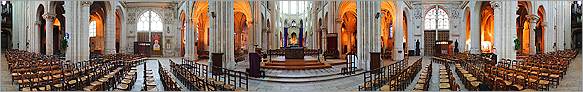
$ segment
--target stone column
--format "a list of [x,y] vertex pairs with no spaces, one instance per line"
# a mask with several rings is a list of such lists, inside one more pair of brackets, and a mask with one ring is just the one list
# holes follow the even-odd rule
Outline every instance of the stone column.
[[[481,39],[480,34],[481,34],[480,27],[480,14],[476,12],[478,12],[481,11],[480,7],[476,7],[480,5],[480,3],[472,3],[470,4],[475,4],[474,7],[470,7],[471,11],[472,11],[470,15],[470,41],[470,53],[473,54],[480,54],[481,52],[480,43]],[[426,52],[425,54],[427,54]]]
[[491,2],[490,2],[492,9],[493,7],[494,13],[494,41],[492,42],[493,44],[493,50],[494,48],[496,49],[494,53],[494,54],[498,55],[498,58],[500,58],[503,51],[503,44],[512,44],[510,43],[505,43],[502,40],[504,36],[504,32],[503,34],[504,28],[503,29],[504,25],[503,23],[506,23],[502,20],[504,19],[503,12],[502,8],[501,10],[502,2],[497,1],[493,1]]
[[84,61],[89,60],[90,51],[89,42],[90,42],[89,35],[89,28],[88,30],[89,22],[90,10],[90,6],[92,3],[92,1],[80,1],[80,2],[81,9],[77,16],[79,16],[80,14],[79,20],[80,21],[76,23],[82,23],[77,25],[81,25],[74,31],[80,31],[80,32],[77,37],[78,38],[80,39],[78,45],[79,46],[80,46],[79,50],[80,54],[78,61]]
[[65,24],[65,35],[67,43],[66,50],[66,60],[70,60],[74,61],[77,59],[75,55],[78,55],[76,49],[77,46],[73,46],[76,45],[76,35],[72,35],[77,31],[73,31],[76,25],[73,23],[76,23],[76,17],[79,17],[74,15],[77,15],[78,5],[77,7],[78,2],[74,1],[65,1],[65,3],[63,6],[65,10],[65,11],[69,11],[63,16],[67,18]]
[[379,23],[380,25],[378,18],[381,16],[377,13],[379,13],[380,7],[380,2],[378,1],[357,1],[357,54],[359,61],[360,61],[358,65],[361,68],[368,70],[371,68],[371,53],[380,53],[380,44]]
[[69,34],[68,45],[66,53],[66,60],[71,60],[74,62],[82,61],[90,59],[89,58],[89,38],[88,31],[89,29],[87,28],[89,19],[89,6],[90,6],[92,2],[88,1],[65,1],[65,10],[71,12],[66,13],[64,16],[68,18],[66,24],[66,34]]
[[262,39],[260,38],[263,38],[261,34],[262,34],[262,30],[264,26],[261,24],[264,24],[262,18],[262,13],[261,15],[262,10],[261,5],[261,1],[253,1],[253,5],[255,14],[253,20],[254,29],[255,29],[253,33],[253,40],[254,44],[250,47],[253,47],[253,49],[248,50],[251,51],[255,52],[255,48],[259,48],[264,49],[266,48],[262,47]]
[[[215,29],[211,28],[211,35],[209,35],[211,38],[212,42],[210,43],[210,47],[211,51],[210,52],[212,58],[212,53],[224,53],[223,58],[223,65],[219,65],[227,68],[231,68],[235,65],[234,58],[234,41],[233,14],[233,5],[234,5],[233,1],[212,1],[214,2],[209,2],[209,13],[213,19],[211,19],[211,27],[215,27],[213,28]],[[211,60],[209,60],[209,63],[212,64]]]
[[197,54],[198,50],[197,47],[202,44],[195,44],[198,43],[198,40],[202,40],[203,39],[198,39],[197,41],[197,39],[199,35],[198,30],[199,26],[196,24],[198,24],[198,20],[194,19],[190,19],[192,20],[192,23],[190,23],[194,26],[192,28],[191,26],[192,34],[191,32],[192,36],[190,39],[192,40],[190,40],[192,44],[191,43],[191,48],[192,50],[190,51],[192,58],[190,59],[196,60],[198,57],[198,52]]
[[222,32],[226,32],[226,40],[223,42],[225,42],[227,46],[224,47],[226,47],[225,56],[226,57],[224,65],[226,65],[225,68],[230,68],[228,69],[234,68],[235,64],[236,64],[234,58],[234,1],[228,1],[224,3],[225,8],[222,9],[225,9],[226,13],[225,14],[227,15],[221,15],[226,17],[225,18],[226,23],[223,23],[227,26],[224,28],[228,28]]
[[105,37],[104,35],[105,43],[105,54],[115,54],[116,52],[116,46],[115,48],[116,42],[116,34],[115,15],[115,5],[113,5],[108,8],[106,8],[105,12],[107,12],[106,16]]
[[45,29],[46,29],[45,33],[46,31],[46,55],[52,55],[53,53],[53,46],[54,44],[58,45],[60,43],[53,43],[53,21],[55,17],[55,14],[51,12],[47,13],[42,16],[45,18],[46,22]]
[[[393,56],[393,60],[397,61],[405,59],[404,58],[405,49],[403,46],[404,41],[403,39],[404,35],[408,35],[404,33],[404,28],[405,26],[403,24],[404,17],[401,11],[403,11],[404,10],[400,7],[397,7],[395,8],[397,12],[396,12],[392,14],[396,14],[393,16],[396,16],[396,20],[394,24],[395,25],[394,38],[394,50],[392,50]],[[400,2],[395,6],[407,6]],[[377,38],[380,38],[380,34],[379,37]],[[436,37],[437,39],[437,36]]]
[[[571,7],[562,7],[565,11],[564,15],[569,17],[565,17],[565,21],[564,22],[565,26],[563,27],[565,27],[564,34],[564,40],[565,42],[561,44],[565,46],[563,47],[566,49],[571,49],[572,38],[571,37],[572,33],[571,33],[572,31],[571,26],[572,28],[571,21]],[[571,4],[567,1],[566,0],[564,6],[570,6]]]
[[529,15],[529,22],[530,22],[529,26],[530,30],[529,28],[530,33],[529,31],[530,36],[529,41],[530,41],[529,44],[529,54],[533,55],[536,54],[536,39],[535,41],[536,37],[536,33],[534,29],[535,29],[536,25],[536,24],[539,20],[539,16],[535,15]]
[[267,25],[270,25],[268,31],[269,29],[268,34],[267,32],[269,38],[268,39],[268,44],[267,42],[268,46],[268,50],[275,49],[277,48],[275,47],[277,47],[275,43],[277,43],[277,39],[275,35],[279,32],[276,32],[276,27],[277,29],[276,25],[277,21],[276,20],[276,12],[277,12],[275,8],[277,8],[274,6],[276,6],[275,2],[268,2],[270,11],[269,10],[270,14],[269,19],[270,19],[268,23],[270,23]]
[[218,46],[217,41],[218,41],[217,36],[218,36],[216,30],[217,32],[217,28],[216,19],[217,21],[216,14],[219,12],[217,11],[216,10],[216,2],[212,1],[211,2],[207,2],[209,3],[208,8],[208,13],[207,13],[209,17],[209,31],[208,29],[209,35],[208,34],[209,38],[209,57],[210,55],[208,62],[210,62],[207,64],[211,65],[213,60],[211,57],[212,57],[212,53],[218,52],[217,49],[219,49],[215,46]]
[[[191,16],[186,16],[185,19],[185,30],[184,34],[185,38],[184,41],[185,39],[184,49],[185,47],[184,54],[184,58],[188,60],[193,60],[193,56],[191,52],[194,49],[192,45],[196,44],[190,41],[193,40],[190,38],[193,38],[193,34],[191,29],[193,25],[191,25],[192,20]],[[191,6],[192,8],[189,8],[187,10],[185,14],[191,14],[191,9],[194,8],[196,6]],[[192,4],[189,4],[193,2],[189,1],[187,3],[190,7],[190,5]],[[180,42],[182,42],[181,40]]]
[[[506,44],[504,44],[505,49],[504,47],[505,58],[513,60],[516,58],[516,52],[521,50],[515,50],[515,45],[518,45],[514,43],[515,38],[516,39],[518,39],[516,30],[517,28],[517,23],[515,22],[506,22],[505,26],[507,26],[503,28],[511,28],[509,29],[505,29],[508,31],[504,31],[505,37],[505,39],[512,39],[510,40],[504,40]],[[518,7],[514,7],[517,6],[518,6],[518,2],[504,2],[505,6],[510,7],[505,9],[505,17],[507,17],[503,20],[514,20],[519,16],[516,16],[516,11],[518,11]]]

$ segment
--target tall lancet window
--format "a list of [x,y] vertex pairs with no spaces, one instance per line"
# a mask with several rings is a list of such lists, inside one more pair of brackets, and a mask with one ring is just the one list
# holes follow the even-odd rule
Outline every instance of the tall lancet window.
[[89,36],[91,37],[95,37],[96,35],[96,28],[97,24],[96,26],[96,21],[91,21],[89,25]]

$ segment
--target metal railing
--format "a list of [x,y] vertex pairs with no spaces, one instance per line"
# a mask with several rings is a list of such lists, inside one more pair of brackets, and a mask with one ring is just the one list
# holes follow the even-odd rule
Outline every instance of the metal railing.
[[187,88],[191,90],[206,91],[235,91],[242,90],[247,91],[249,87],[249,74],[245,72],[237,71],[219,67],[214,67],[188,60],[182,60],[182,64],[177,64],[173,61],[171,61],[171,66],[174,70],[173,73],[178,77],[180,81],[184,83]]

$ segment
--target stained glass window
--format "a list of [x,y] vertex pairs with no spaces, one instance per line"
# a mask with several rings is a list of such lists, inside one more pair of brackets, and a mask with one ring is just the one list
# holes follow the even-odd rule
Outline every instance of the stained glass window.
[[443,9],[435,7],[428,11],[425,16],[425,30],[435,30],[437,26],[438,31],[439,30],[449,30],[449,18],[447,14]]
[[96,35],[96,21],[91,21],[89,25],[89,36],[91,37],[95,37]]
[[137,29],[138,31],[153,32],[161,32],[163,31],[163,27],[162,22],[160,16],[157,14],[151,11],[148,11],[144,13],[139,17],[139,20],[137,24]]

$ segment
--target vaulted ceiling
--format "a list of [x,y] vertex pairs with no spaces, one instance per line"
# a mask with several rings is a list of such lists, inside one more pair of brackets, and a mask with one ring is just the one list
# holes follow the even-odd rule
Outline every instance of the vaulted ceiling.
[[165,1],[161,0],[163,1],[146,1],[148,2],[144,1],[122,1],[121,3],[127,7],[153,7],[168,8],[173,7],[178,5],[178,1]]

